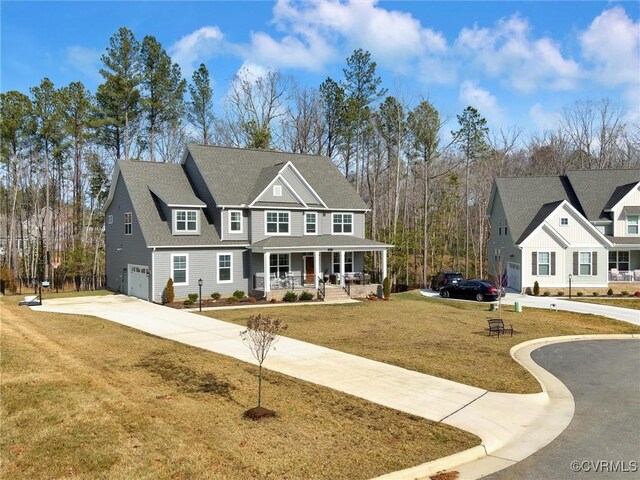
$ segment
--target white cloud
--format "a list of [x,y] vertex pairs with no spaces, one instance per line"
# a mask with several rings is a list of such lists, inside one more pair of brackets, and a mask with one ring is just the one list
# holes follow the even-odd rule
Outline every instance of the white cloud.
[[502,125],[505,119],[505,115],[503,109],[498,104],[496,97],[486,90],[478,86],[473,82],[466,80],[460,85],[459,97],[460,101],[466,106],[471,106],[477,109],[480,115],[484,117],[490,122],[496,126]]
[[499,20],[493,28],[480,28],[476,26],[462,29],[455,43],[457,54],[481,68],[485,73],[492,77],[504,78],[506,83],[519,91],[529,93],[542,88],[558,90],[568,90],[575,87],[582,74],[577,62],[563,56],[559,45],[548,37],[534,38],[528,21],[516,14],[508,18]]
[[89,78],[96,80],[102,79],[99,73],[101,66],[101,52],[97,50],[80,46],[71,46],[66,49],[66,55],[65,64],[77,70]]
[[640,80],[640,21],[634,22],[628,16],[623,8],[617,6],[604,12],[595,18],[587,30],[581,34],[579,38],[582,48],[583,56],[594,64],[596,79],[602,83],[609,85],[637,84]]
[[180,65],[183,75],[188,77],[195,69],[195,63],[203,61],[213,56],[221,47],[224,37],[220,29],[216,26],[204,26],[193,32],[184,36],[170,47],[169,50],[172,60]]
[[560,114],[557,112],[552,112],[546,111],[540,103],[536,103],[530,108],[528,113],[530,118],[537,129],[541,131],[554,130],[558,125],[560,121]]
[[289,34],[278,41],[264,32],[256,32],[251,35],[251,44],[248,50],[247,55],[250,60],[260,62],[274,67],[285,68],[296,68],[313,71],[321,71],[326,63],[334,59],[334,52],[331,46],[316,32],[310,31],[300,38]]

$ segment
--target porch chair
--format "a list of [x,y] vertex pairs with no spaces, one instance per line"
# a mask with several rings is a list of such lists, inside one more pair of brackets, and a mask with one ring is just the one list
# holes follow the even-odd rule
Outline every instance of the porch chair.
[[618,269],[616,268],[611,268],[610,271],[610,275],[611,281],[618,281],[622,280],[622,276],[620,274]]
[[636,269],[635,271],[634,269],[634,281],[639,282],[640,282],[640,269]]

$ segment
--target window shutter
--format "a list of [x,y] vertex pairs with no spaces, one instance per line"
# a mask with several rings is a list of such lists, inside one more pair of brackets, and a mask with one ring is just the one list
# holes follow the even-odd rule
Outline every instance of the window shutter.
[[532,275],[537,275],[537,252],[532,252]]
[[555,276],[556,274],[556,252],[551,252],[550,255],[550,264],[551,262],[550,268],[550,272],[551,276]]
[[578,275],[579,273],[579,253],[577,252],[573,252],[573,275]]
[[597,264],[597,252],[593,251],[595,252],[592,252],[592,274],[593,276],[597,276],[598,275]]

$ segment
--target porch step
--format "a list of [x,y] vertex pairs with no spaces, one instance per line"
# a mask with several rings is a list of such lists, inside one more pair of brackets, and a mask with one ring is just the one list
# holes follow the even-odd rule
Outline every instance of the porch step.
[[325,301],[334,300],[341,300],[350,298],[346,291],[340,287],[331,285],[327,285],[325,291]]

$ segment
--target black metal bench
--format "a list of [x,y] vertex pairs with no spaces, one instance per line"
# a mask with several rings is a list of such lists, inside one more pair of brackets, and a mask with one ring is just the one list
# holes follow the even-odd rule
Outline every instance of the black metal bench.
[[509,327],[505,327],[502,319],[488,319],[489,331],[489,336],[492,336],[493,333],[497,333],[498,337],[502,334],[503,336],[507,332],[509,332],[511,337],[513,336],[513,328],[511,324]]

